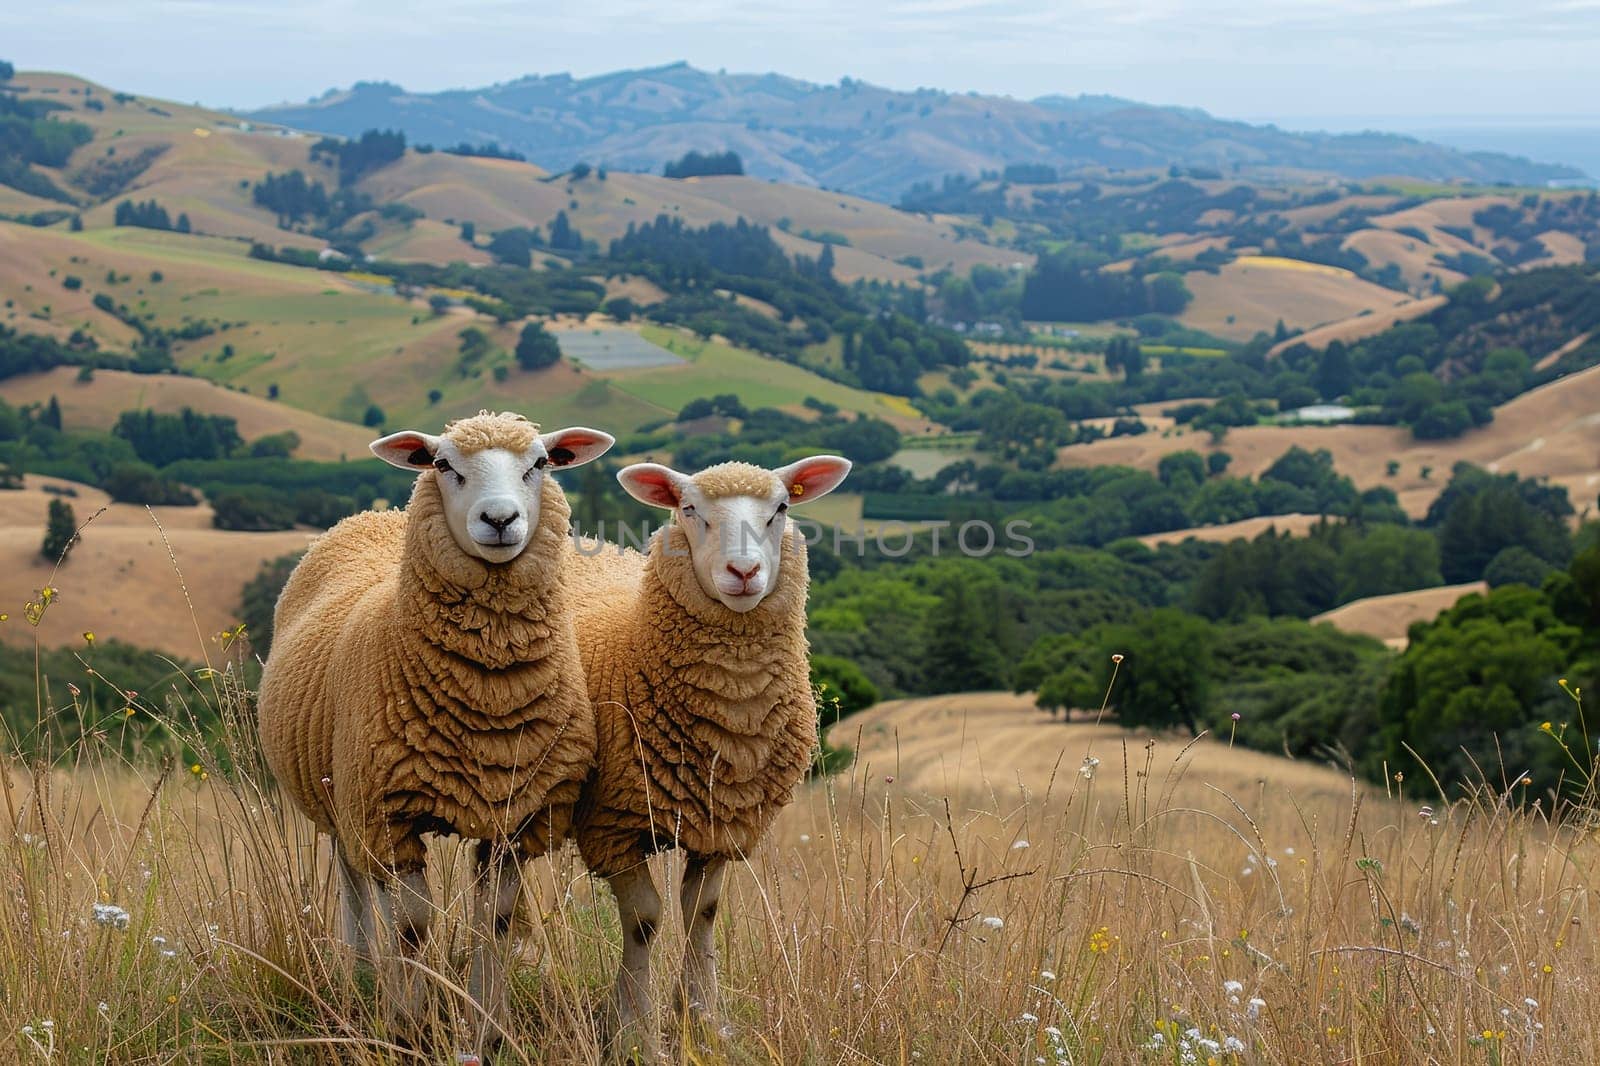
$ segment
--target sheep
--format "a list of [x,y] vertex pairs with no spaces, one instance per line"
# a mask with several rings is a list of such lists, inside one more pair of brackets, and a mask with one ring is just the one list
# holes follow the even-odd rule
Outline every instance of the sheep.
[[588,463],[612,446],[610,435],[580,426],[546,433],[519,415],[482,413],[447,425],[442,436],[403,430],[373,442],[371,451],[391,465],[419,472],[407,508],[351,516],[317,539],[289,578],[276,606],[274,643],[260,685],[259,722],[263,752],[283,791],[320,832],[332,836],[340,879],[344,937],[363,958],[375,959],[375,905],[385,931],[397,924],[401,956],[415,957],[426,937],[432,906],[425,874],[425,834],[451,833],[479,841],[470,990],[494,1015],[504,988],[496,948],[508,931],[520,892],[521,864],[567,839],[574,805],[593,764],[596,736],[561,573],[570,520],[569,503],[548,471]]
[[[687,853],[681,895],[688,945],[679,987],[679,1006],[719,1032],[714,922],[727,862],[750,854],[807,770],[816,741],[816,706],[810,679],[804,617],[808,577],[804,537],[785,523],[787,508],[819,498],[841,483],[852,465],[844,458],[818,455],[772,471],[742,463],[724,463],[691,476],[649,462],[626,467],[616,476],[628,492],[643,503],[672,511],[674,520],[654,535],[647,555],[595,542],[575,542],[566,559],[580,649],[595,712],[599,745],[595,774],[585,786],[573,827],[581,855],[590,870],[607,879],[618,904],[624,952],[613,990],[611,1020],[618,1034],[652,1016],[648,990],[651,943],[662,903],[645,861],[655,852],[677,847]],[[655,1037],[640,1031],[639,1042],[647,1048]]]

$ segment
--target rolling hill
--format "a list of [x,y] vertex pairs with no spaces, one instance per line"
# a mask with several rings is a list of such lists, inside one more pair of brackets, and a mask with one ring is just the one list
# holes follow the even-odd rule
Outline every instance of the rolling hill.
[[[1250,426],[1231,429],[1221,443],[1213,447],[1202,433],[1188,432],[1112,438],[1060,449],[1058,461],[1064,466],[1081,467],[1112,464],[1155,470],[1164,455],[1188,449],[1203,453],[1218,449],[1232,456],[1229,473],[1254,476],[1263,471],[1292,446],[1330,451],[1336,469],[1364,489],[1381,485],[1394,489],[1407,513],[1421,517],[1447,480],[1455,462],[1468,461],[1496,472],[1514,472],[1524,477],[1543,477],[1565,488],[1579,512],[1592,504],[1600,487],[1596,458],[1600,453],[1600,367],[1590,367],[1528,392],[1496,408],[1494,422],[1449,441],[1417,441],[1401,427],[1345,424],[1320,427]],[[1388,475],[1388,463],[1399,463],[1395,475]]]
[[827,732],[829,743],[855,748],[856,771],[865,781],[889,781],[903,794],[930,797],[1040,796],[1054,788],[1068,792],[1086,755],[1094,754],[1121,788],[1124,752],[1133,767],[1143,767],[1148,754],[1161,774],[1169,768],[1180,751],[1197,793],[1207,786],[1224,794],[1253,794],[1264,783],[1293,790],[1300,798],[1348,798],[1352,785],[1349,776],[1324,766],[1229,746],[1224,739],[1206,738],[1186,747],[1185,740],[1123,729],[1112,721],[1063,723],[1037,708],[1030,694],[982,692],[887,701],[840,721]]
[[[472,222],[484,233],[515,226],[546,226],[563,209],[583,236],[603,243],[622,234],[629,225],[669,214],[697,227],[742,218],[777,229],[786,250],[816,257],[824,245],[806,234],[833,240],[841,279],[911,280],[919,272],[900,260],[965,271],[978,262],[1007,268],[1031,264],[1033,256],[960,238],[951,222],[893,210],[879,203],[816,189],[776,186],[751,178],[675,181],[646,174],[613,173],[584,180],[559,179],[535,164],[415,150],[358,182],[357,189],[380,203],[401,203],[423,212],[423,218],[399,222],[366,216],[376,227],[370,250],[399,260],[489,262],[487,253],[459,239],[459,223]],[[333,188],[339,183],[329,164],[311,160],[315,139],[291,128],[264,125],[215,111],[124,94],[63,74],[23,72],[8,84],[20,98],[59,106],[54,115],[87,125],[95,137],[49,178],[73,198],[87,227],[111,226],[115,204],[127,198],[155,199],[174,215],[187,214],[196,233],[316,250],[326,243],[303,232],[280,228],[272,212],[254,202],[251,187],[270,173],[297,169]],[[18,217],[63,208],[61,204],[0,185],[0,215]]]
[[1407,632],[1411,624],[1418,621],[1430,621],[1468,594],[1486,592],[1487,585],[1481,581],[1364,598],[1350,602],[1312,618],[1312,623],[1329,623],[1344,631],[1373,637],[1398,650],[1403,650],[1408,643]]
[[[194,661],[214,657],[219,647],[216,635],[237,623],[241,590],[266,560],[304,548],[314,534],[303,531],[244,533],[213,529],[209,506],[149,508],[112,502],[98,489],[57,479],[29,476],[23,489],[0,492],[0,609],[11,617],[0,625],[0,638],[12,643],[38,640],[47,647],[83,646],[85,631]],[[79,524],[92,520],[58,572],[39,552],[49,500],[64,497],[73,507]],[[22,608],[48,582],[60,590],[36,629],[25,625]]]
[[293,431],[301,439],[295,457],[331,461],[347,458],[364,458],[375,431],[369,428],[320,416],[291,406],[217,386],[204,378],[181,375],[152,375],[99,369],[90,381],[80,380],[78,369],[63,367],[42,373],[13,377],[0,384],[0,396],[13,405],[44,404],[56,397],[63,415],[63,429],[111,430],[123,411],[148,409],[160,413],[177,413],[183,408],[235,418],[241,437],[247,441],[286,431]]
[[1157,107],[1109,97],[1046,97],[1033,101],[925,89],[902,93],[847,78],[826,87],[775,74],[714,74],[681,64],[579,79],[567,75],[531,76],[489,87],[423,94],[386,83],[361,82],[302,104],[288,104],[253,112],[252,119],[352,137],[370,128],[399,128],[415,141],[437,144],[498,142],[558,171],[582,161],[654,172],[689,149],[739,152],[750,174],[793,184],[835,188],[886,201],[916,182],[1026,163],[1064,168],[1161,169],[1173,164],[1255,172],[1312,171],[1358,177],[1400,173],[1420,178],[1534,183],[1579,176],[1577,170],[1488,153],[1468,153],[1395,135],[1296,133],[1215,118],[1195,109]]

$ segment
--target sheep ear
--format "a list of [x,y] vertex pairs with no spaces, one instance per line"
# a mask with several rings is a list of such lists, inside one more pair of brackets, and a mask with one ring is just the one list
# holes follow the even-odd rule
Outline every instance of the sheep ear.
[[541,435],[540,439],[546,451],[551,467],[568,468],[584,464],[600,457],[615,443],[615,438],[604,432],[584,427],[574,427],[555,431]]
[[413,471],[432,466],[441,441],[439,437],[413,431],[401,431],[386,436],[371,443],[370,448],[376,456],[393,466]]
[[680,505],[683,485],[689,480],[686,476],[660,464],[640,463],[625,467],[617,473],[617,479],[628,493],[641,502],[651,506],[674,510]]
[[822,455],[800,460],[774,471],[789,492],[789,504],[793,506],[808,502],[824,495],[836,488],[844,479],[852,468],[851,461],[840,456]]

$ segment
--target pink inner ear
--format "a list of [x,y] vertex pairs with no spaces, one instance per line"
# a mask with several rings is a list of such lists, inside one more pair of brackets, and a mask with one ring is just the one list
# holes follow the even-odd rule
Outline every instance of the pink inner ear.
[[419,449],[426,449],[426,443],[420,436],[408,435],[391,440],[386,447],[391,450],[409,453]]
[[675,508],[680,501],[670,478],[662,472],[651,470],[631,472],[629,478],[630,484],[648,498],[648,502],[664,508]]
[[[802,465],[792,476],[791,483],[788,487],[792,498],[802,499],[832,487],[840,478],[840,464],[832,460],[823,460],[819,459]],[[801,491],[795,492],[797,486]]]

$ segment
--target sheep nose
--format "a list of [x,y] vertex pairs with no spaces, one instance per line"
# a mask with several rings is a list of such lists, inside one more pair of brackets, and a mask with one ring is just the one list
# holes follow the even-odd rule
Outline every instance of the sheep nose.
[[732,562],[726,564],[727,571],[743,581],[747,582],[759,572],[761,565],[759,561],[754,561],[749,564],[747,570],[742,570]]
[[502,533],[521,516],[518,512],[512,511],[502,516],[493,516],[487,511],[480,513],[480,519],[500,533]]

